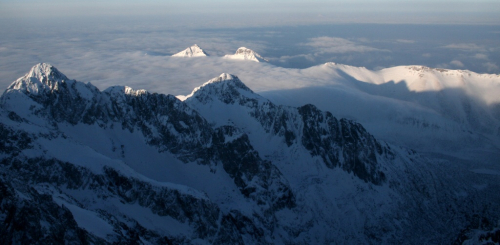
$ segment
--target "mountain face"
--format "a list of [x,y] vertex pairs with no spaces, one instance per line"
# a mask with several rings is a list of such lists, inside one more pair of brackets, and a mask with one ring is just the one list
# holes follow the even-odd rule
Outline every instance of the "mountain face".
[[244,47],[239,47],[241,48],[238,48],[234,55],[226,55],[222,58],[230,59],[241,60],[248,60],[258,62],[268,62],[268,61],[258,54],[252,50]]
[[[232,120],[236,114],[239,120],[233,123],[241,128],[246,128],[249,132],[256,131],[263,131],[273,137],[280,137],[287,147],[297,144],[306,149],[311,156],[320,156],[328,168],[340,167],[348,172],[352,172],[363,180],[378,184],[384,181],[384,173],[379,170],[380,166],[377,161],[377,156],[381,157],[390,152],[387,148],[383,148],[360,124],[344,119],[337,120],[331,113],[318,110],[314,105],[306,105],[298,108],[294,108],[276,105],[264,98],[254,93],[236,77],[228,74],[223,74],[219,77],[214,79],[195,89],[192,94],[187,96],[185,102],[198,111],[206,118],[217,125],[222,125],[226,122]],[[261,128],[253,129],[254,125],[259,123]]]
[[176,57],[203,57],[208,55],[196,44],[192,45],[194,46],[189,47],[184,50],[173,55],[171,56]]
[[278,105],[255,93],[234,75],[224,74],[196,88],[182,101],[171,95],[158,94],[119,85],[102,91],[92,85],[69,79],[50,64],[38,64],[28,73],[10,85],[0,98],[0,232],[5,243],[118,243],[191,244],[195,243],[240,244],[408,243],[448,243],[470,239],[480,240],[479,231],[483,230],[495,235],[495,222],[500,218],[498,206],[483,206],[483,203],[498,203],[498,183],[493,175],[486,186],[474,186],[466,177],[471,173],[454,168],[453,173],[443,171],[444,166],[411,150],[385,143],[372,136],[362,125],[351,120],[337,117],[310,104],[297,107]]

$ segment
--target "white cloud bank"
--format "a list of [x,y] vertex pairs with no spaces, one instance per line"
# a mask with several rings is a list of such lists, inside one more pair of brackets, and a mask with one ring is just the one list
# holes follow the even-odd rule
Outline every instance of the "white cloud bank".
[[303,45],[309,46],[315,48],[317,53],[340,53],[361,52],[361,53],[377,51],[388,51],[363,45],[356,44],[355,42],[343,38],[335,37],[330,37],[324,36],[322,37],[310,38],[308,42]]
[[444,46],[444,48],[453,49],[455,49],[473,52],[475,51],[478,52],[485,52],[486,50],[484,46],[479,45],[472,43],[453,43],[455,44],[451,44]]
[[487,68],[486,69],[490,72],[493,72],[498,70],[499,68],[499,66],[495,63],[491,62],[490,62],[483,63],[483,66]]
[[[398,46],[398,37],[373,36],[363,37],[364,33],[358,31],[357,36],[325,36],[324,26],[311,26],[311,31],[302,36],[284,40],[285,31],[301,31],[305,28],[242,29],[240,35],[240,29],[192,29],[172,30],[168,22],[125,20],[110,23],[97,19],[82,23],[75,19],[62,23],[55,20],[42,22],[0,22],[0,90],[4,89],[12,82],[26,73],[35,63],[46,62],[57,67],[69,77],[86,82],[91,82],[102,89],[114,85],[128,85],[137,89],[143,88],[155,92],[170,93],[175,95],[189,93],[192,88],[224,72],[244,77],[253,72],[263,73],[260,78],[269,83],[275,83],[276,79],[269,79],[280,74],[291,74],[291,80],[300,85],[304,77],[299,75],[308,69],[285,69],[267,64],[256,68],[256,64],[237,63],[215,59],[226,54],[233,54],[238,47],[245,46],[270,59],[272,64],[285,66],[291,64],[301,68],[308,67],[331,61],[357,66],[376,67],[419,64],[435,68],[439,64],[473,70],[469,68],[472,63],[481,68],[480,72],[499,73],[498,51],[491,51],[491,47],[478,41],[452,44],[442,48],[453,41],[438,39],[440,44],[413,50],[408,48],[426,44],[419,39],[414,43],[407,41],[399,44],[404,53],[390,47]],[[200,61],[184,60],[174,62],[167,57],[184,49],[195,42],[213,58]],[[481,62],[469,62],[464,57],[472,59],[482,59]],[[418,56],[417,62],[407,60]],[[471,53],[461,49],[476,50]],[[382,25],[382,29],[393,27]],[[262,38],[270,34],[273,38]],[[271,87],[264,84],[262,89]],[[280,51],[270,55],[275,49]],[[461,61],[455,62],[450,64],[450,60]],[[373,40],[391,40],[386,42]],[[409,37],[400,40],[411,40]],[[480,49],[487,49],[483,53]],[[362,25],[362,29],[368,26]],[[499,46],[493,42],[493,46]]]
[[454,60],[449,63],[453,65],[456,67],[460,67],[460,68],[464,67],[464,65],[461,61],[457,60]]
[[489,59],[487,55],[482,53],[477,53],[479,54],[475,54],[473,57],[476,59],[487,60]]

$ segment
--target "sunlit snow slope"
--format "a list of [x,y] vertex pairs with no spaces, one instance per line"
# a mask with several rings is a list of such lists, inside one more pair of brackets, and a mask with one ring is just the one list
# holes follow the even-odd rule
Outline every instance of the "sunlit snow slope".
[[439,152],[445,151],[454,152],[458,149],[471,148],[480,148],[498,152],[500,145],[500,87],[500,76],[492,74],[477,74],[469,71],[436,69],[418,66],[405,66],[389,68],[378,71],[332,63],[309,68],[301,71],[311,78],[311,82],[305,82],[296,88],[277,89],[260,93],[277,103],[297,106],[306,103],[311,103],[338,116],[355,119],[364,125],[377,136],[390,142],[405,145],[419,150]]

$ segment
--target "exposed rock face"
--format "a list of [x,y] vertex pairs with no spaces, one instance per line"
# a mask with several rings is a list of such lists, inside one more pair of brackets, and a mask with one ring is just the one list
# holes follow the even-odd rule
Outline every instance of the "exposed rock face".
[[314,155],[321,156],[326,165],[330,168],[339,167],[348,172],[351,172],[361,179],[377,184],[381,184],[385,179],[385,174],[380,169],[377,157],[391,151],[383,147],[360,124],[344,119],[337,120],[330,112],[324,113],[320,111],[313,105],[305,105],[298,109],[303,121],[303,129],[302,144]]
[[[83,168],[77,168],[70,163],[64,163],[54,159],[47,159],[43,157],[31,158],[17,155],[23,150],[44,147],[33,144],[33,139],[57,137],[65,134],[57,128],[60,123],[96,125],[102,129],[113,130],[114,125],[121,125],[121,129],[131,132],[140,131],[148,145],[155,146],[159,152],[167,151],[186,163],[193,161],[212,168],[220,163],[243,195],[265,209],[277,210],[294,207],[294,195],[278,169],[269,162],[262,159],[248,141],[248,137],[236,128],[228,126],[214,128],[194,110],[171,95],[151,94],[145,91],[135,91],[127,87],[112,87],[102,92],[90,84],[85,84],[70,80],[50,65],[40,64],[32,69],[29,74],[12,84],[2,96],[2,108],[6,109],[10,118],[14,121],[32,123],[22,116],[34,115],[52,126],[50,134],[46,135],[29,134],[21,130],[17,131],[6,125],[1,123],[2,146],[1,151],[11,156],[3,159],[4,169],[19,180],[36,185],[44,183],[52,185],[56,188],[67,188],[77,190],[90,188],[92,191],[100,193],[105,200],[107,196],[115,196],[125,203],[136,203],[151,210],[156,215],[169,216],[181,222],[188,222],[195,228],[197,236],[203,239],[211,238],[226,243],[242,243],[240,233],[230,234],[220,233],[224,237],[216,238],[217,227],[221,225],[233,226],[233,222],[218,223],[220,218],[234,220],[231,214],[222,215],[215,204],[165,188],[159,189],[146,182],[124,176],[112,168],[103,167],[103,174],[96,175]],[[10,110],[15,108],[20,97],[27,100],[31,100],[33,105],[21,116]],[[88,236],[74,225],[77,235],[83,239]],[[55,205],[48,194],[40,194],[46,201]],[[7,216],[14,212],[8,208],[4,211]],[[227,240],[225,236],[234,236],[232,240]],[[237,217],[250,220],[238,213]],[[164,203],[174,203],[165,208]],[[37,193],[31,191],[32,195],[38,198]],[[237,228],[225,228],[237,232]],[[19,202],[15,198],[9,202]]]
[[[140,130],[146,139],[148,144],[156,146],[160,152],[165,151],[171,152],[184,162],[196,161],[200,164],[215,165],[221,162],[226,170],[231,170],[230,176],[234,178],[237,185],[246,196],[255,191],[256,187],[248,187],[240,175],[246,174],[245,180],[251,182],[258,174],[265,174],[266,178],[261,180],[267,187],[268,175],[279,174],[253,150],[245,134],[238,134],[236,129],[229,127],[213,128],[195,111],[188,106],[171,95],[151,94],[145,91],[135,91],[128,87],[112,87],[102,92],[88,83],[84,85],[73,80],[69,80],[54,68],[45,64],[41,64],[33,68],[31,74],[42,74],[34,79],[41,82],[32,86],[33,77],[29,76],[25,79],[19,80],[8,88],[5,97],[9,98],[9,92],[20,92],[26,95],[42,106],[33,113],[41,115],[52,123],[67,122],[74,125],[79,123],[90,124],[97,124],[101,127],[107,127],[111,123],[121,124],[122,128],[131,131]],[[282,187],[293,200],[293,196],[284,183]],[[37,86],[38,93],[30,93],[29,87]],[[244,164],[237,169],[233,169],[235,161]],[[229,133],[230,141],[225,139]],[[6,99],[6,107],[10,101]],[[229,152],[233,157],[228,157]],[[238,158],[247,155],[242,159]]]
[[[313,105],[307,105],[297,108],[276,105],[264,98],[254,93],[235,76],[227,74],[222,75],[206,83],[187,96],[186,103],[202,113],[210,111],[215,107],[222,107],[216,103],[231,107],[241,107],[238,111],[248,111],[245,116],[257,121],[265,132],[282,137],[289,148],[294,144],[300,145],[309,151],[312,156],[320,156],[328,168],[339,167],[346,171],[355,175],[361,179],[376,184],[381,184],[385,179],[385,175],[380,169],[378,158],[387,158],[392,152],[383,146],[358,123],[344,119],[337,120],[330,112],[322,112]],[[211,115],[203,115],[208,119]],[[246,125],[237,125],[244,128]],[[226,119],[230,120],[231,115]]]
[[25,199],[18,196],[15,189],[8,183],[0,179],[0,213],[5,217],[0,227],[0,233],[3,244],[65,244],[63,243],[78,244],[101,243],[104,241],[93,236],[78,226],[71,213],[65,206],[60,206],[52,200],[52,196],[45,194],[39,194],[35,189],[29,189],[26,193],[29,199]]
[[[16,174],[15,181],[21,181],[40,189],[36,190],[31,187],[22,190],[17,186],[17,190],[28,196],[21,197],[17,194],[12,194],[12,186],[5,184],[2,188],[6,193],[2,201],[6,206],[2,211],[7,217],[2,229],[12,235],[13,241],[33,242],[39,239],[38,233],[52,232],[48,239],[58,239],[56,243],[60,243],[67,240],[83,243],[90,239],[97,239],[78,227],[70,212],[65,208],[64,203],[68,203],[78,209],[86,208],[95,212],[104,220],[108,222],[116,229],[124,229],[130,232],[112,234],[113,240],[122,241],[132,241],[141,237],[153,242],[168,241],[175,238],[164,237],[155,232],[144,228],[129,218],[125,217],[123,222],[114,219],[112,211],[108,210],[92,209],[92,205],[86,206],[85,192],[92,192],[98,196],[93,200],[105,201],[111,199],[116,199],[125,204],[135,204],[148,209],[153,213],[160,216],[167,216],[179,221],[191,224],[196,235],[201,238],[207,239],[216,235],[220,211],[215,204],[206,199],[196,197],[174,190],[152,185],[146,182],[124,176],[112,168],[104,168],[103,174],[94,174],[86,169],[52,159],[34,158],[36,159],[24,159],[25,163],[19,159],[13,159],[3,162],[2,168],[8,168],[12,174]],[[53,188],[50,194],[38,194],[48,187]],[[54,197],[61,198],[62,207],[53,201]],[[60,192],[66,191],[74,192],[74,196],[66,196]],[[17,223],[28,223],[36,226],[27,227]],[[11,228],[19,235],[8,232]],[[5,179],[7,183],[14,179]],[[48,226],[43,228],[44,222]],[[21,238],[27,240],[16,240]]]

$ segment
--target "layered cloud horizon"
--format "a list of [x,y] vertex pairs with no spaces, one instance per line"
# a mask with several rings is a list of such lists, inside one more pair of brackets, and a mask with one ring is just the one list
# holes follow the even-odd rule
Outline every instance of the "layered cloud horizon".
[[[230,73],[252,79],[257,77],[249,74],[267,72],[267,76],[279,78],[283,73],[292,74],[309,67],[333,62],[375,70],[402,65],[419,65],[437,68],[469,70],[478,73],[500,74],[500,17],[494,14],[499,5],[493,1],[479,1],[473,8],[470,1],[462,1],[446,6],[447,2],[426,2],[410,1],[402,3],[369,1],[350,3],[336,0],[331,3],[317,1],[308,5],[301,1],[275,2],[269,5],[259,1],[252,3],[244,1],[233,3],[221,1],[219,5],[211,5],[202,1],[165,4],[156,2],[140,5],[129,2],[121,7],[115,2],[103,3],[92,1],[85,3],[74,1],[70,3],[57,2],[47,3],[31,0],[20,2],[6,1],[1,3],[0,36],[0,87],[5,88],[33,65],[42,62],[50,63],[66,73],[69,77],[94,84],[100,88],[113,85],[132,85],[136,88],[143,88],[158,92],[181,94],[188,92],[193,87],[185,88],[182,83],[193,81],[201,83],[223,72]],[[223,60],[217,58],[234,52],[240,47],[250,48],[268,60],[268,64]],[[197,43],[211,57],[204,59],[177,60],[169,56]],[[146,12],[155,5],[156,12]],[[429,10],[430,5],[438,6]]]

